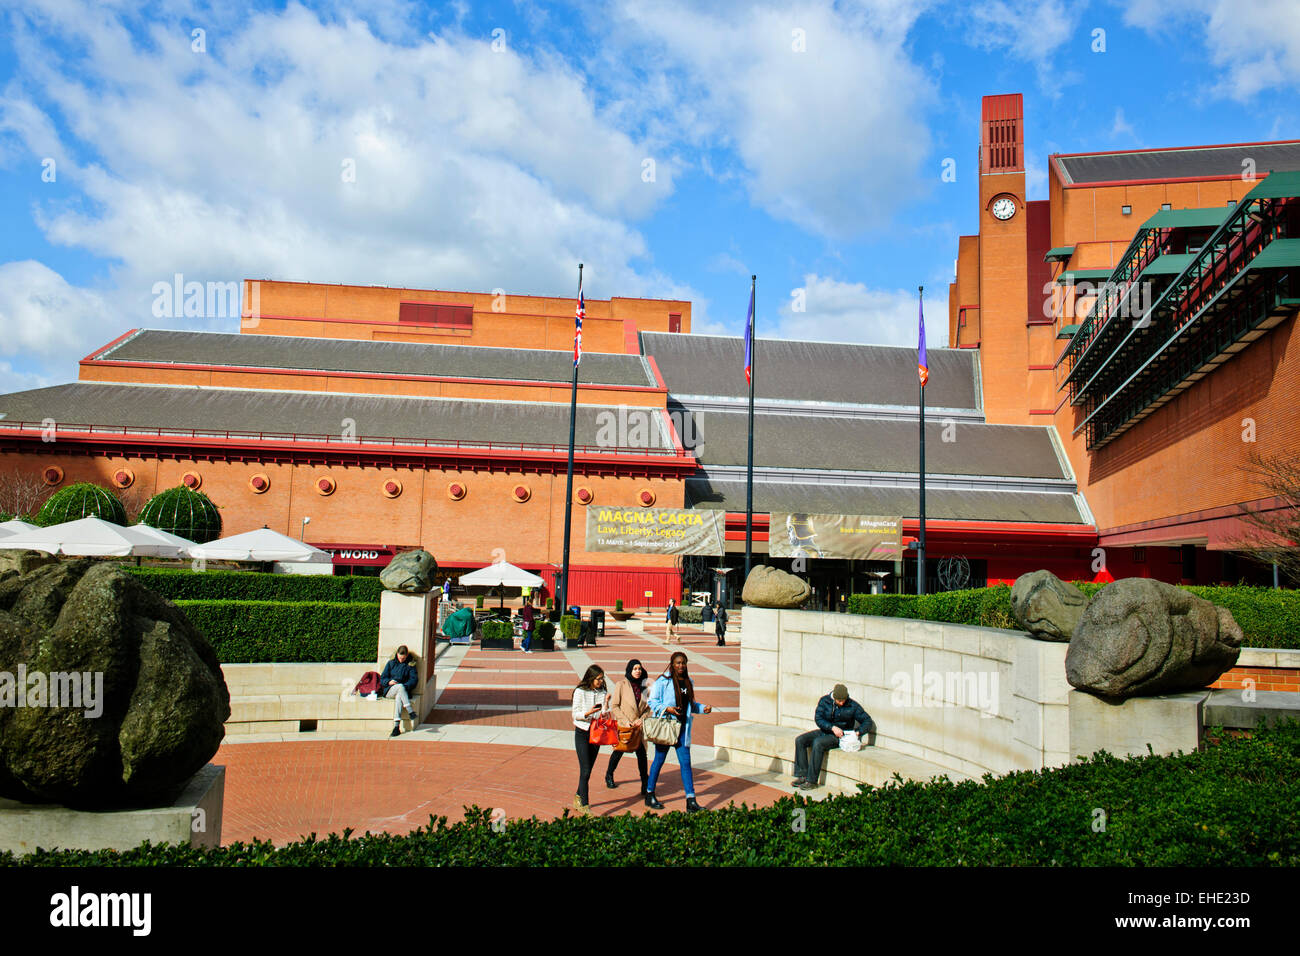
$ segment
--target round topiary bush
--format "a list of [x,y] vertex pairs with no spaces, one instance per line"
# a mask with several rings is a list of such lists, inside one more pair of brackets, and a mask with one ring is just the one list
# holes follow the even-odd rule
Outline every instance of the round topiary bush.
[[183,486],[178,486],[160,492],[152,497],[140,512],[139,521],[156,529],[172,533],[199,543],[205,543],[219,538],[222,530],[222,521],[218,509],[205,494]]
[[126,513],[122,502],[110,491],[92,483],[76,483],[54,493],[40,509],[35,523],[45,527],[87,517],[96,517],[120,525],[126,525]]

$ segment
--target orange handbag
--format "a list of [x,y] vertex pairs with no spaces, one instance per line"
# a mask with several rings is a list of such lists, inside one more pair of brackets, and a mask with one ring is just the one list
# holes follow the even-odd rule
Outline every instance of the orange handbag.
[[612,717],[596,717],[590,721],[589,740],[590,744],[616,746],[619,742],[618,724]]
[[617,752],[634,752],[642,745],[642,735],[640,726],[618,724],[618,740],[614,747]]

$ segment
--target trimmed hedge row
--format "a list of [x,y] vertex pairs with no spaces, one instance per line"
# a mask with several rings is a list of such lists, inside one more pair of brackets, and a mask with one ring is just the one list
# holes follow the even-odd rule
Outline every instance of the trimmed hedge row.
[[881,595],[854,594],[849,597],[847,608],[849,613],[906,618],[1000,628],[1020,629],[1012,616],[1009,599],[1010,587],[1003,585],[998,587],[945,592],[921,596],[915,595],[885,594]]
[[[1300,856],[1300,727],[1294,723],[1248,737],[1228,738],[1204,751],[1173,757],[1149,756],[1124,761],[1104,754],[1070,766],[954,784],[943,778],[928,783],[902,782],[814,802],[800,796],[782,798],[769,808],[725,807],[709,813],[606,817],[512,820],[494,829],[488,809],[467,808],[465,821],[448,826],[445,816],[410,834],[312,837],[277,849],[267,840],[212,849],[145,845],[129,851],[38,851],[18,859],[0,853],[0,865],[43,866],[647,866],[711,865],[716,866],[1297,866]],[[1106,829],[1094,833],[1097,807],[1106,811]],[[792,826],[795,810],[802,811],[801,827]]]
[[494,620],[487,620],[481,626],[482,639],[488,639],[513,638],[513,628],[512,624],[506,621]]
[[379,625],[379,603],[200,600],[177,600],[176,604],[209,642],[221,663],[300,662],[342,662],[365,661],[374,659]]
[[200,600],[348,602],[374,603],[379,601],[383,587],[378,577],[317,575],[303,575],[223,570],[196,572],[186,569],[158,568],[139,568],[127,565],[123,569],[142,578],[147,587],[170,600]]
[[[848,599],[848,612],[853,613],[1015,629],[1019,629],[1011,614],[1008,585],[989,588],[939,593],[924,596],[889,594],[884,595],[854,594]],[[1186,590],[1230,611],[1245,634],[1245,647],[1300,649],[1300,591],[1255,587],[1183,586]],[[1090,582],[1072,582],[1091,598],[1106,585]]]
[[678,607],[679,615],[679,623],[701,624],[703,607],[686,605]]

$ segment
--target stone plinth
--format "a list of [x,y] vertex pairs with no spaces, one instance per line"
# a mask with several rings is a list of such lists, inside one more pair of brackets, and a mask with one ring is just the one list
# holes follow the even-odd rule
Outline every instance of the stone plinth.
[[[377,651],[377,670],[382,673],[384,665],[404,643],[419,659],[419,682],[417,686],[418,701],[413,700],[422,722],[426,719],[434,705],[436,694],[432,692],[437,618],[437,592],[406,594],[387,590],[382,593],[380,603],[380,621]],[[426,682],[431,689],[425,692]]]
[[225,766],[208,764],[194,775],[170,805],[155,808],[99,812],[75,810],[53,805],[33,805],[0,798],[0,848],[21,855],[33,852],[39,848],[95,851],[105,849],[124,850],[133,849],[145,841],[215,847],[221,842]]
[[1117,703],[1080,690],[1071,690],[1068,694],[1070,758],[1073,763],[1102,749],[1117,757],[1173,754],[1179,751],[1194,752],[1199,748],[1203,723],[1203,708],[1211,693],[1205,690],[1158,696],[1130,698]]

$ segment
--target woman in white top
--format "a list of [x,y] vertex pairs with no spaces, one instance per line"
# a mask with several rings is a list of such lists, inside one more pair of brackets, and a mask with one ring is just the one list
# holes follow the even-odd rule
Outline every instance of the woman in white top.
[[603,669],[593,663],[586,671],[582,680],[573,692],[572,714],[575,730],[575,747],[578,757],[580,773],[578,789],[574,799],[574,808],[588,814],[588,784],[600,747],[589,742],[590,719],[606,709],[606,687]]

